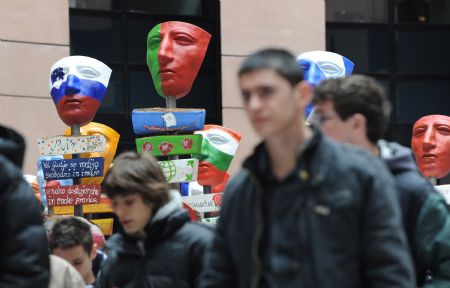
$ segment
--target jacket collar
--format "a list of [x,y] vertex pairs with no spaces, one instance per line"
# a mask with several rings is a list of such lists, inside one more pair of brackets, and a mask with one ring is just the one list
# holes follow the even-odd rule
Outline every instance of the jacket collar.
[[170,200],[156,212],[152,218],[151,223],[151,225],[166,218],[171,214],[177,210],[180,210],[182,207],[182,202],[180,193],[176,190],[171,190],[169,191],[170,195]]
[[[306,142],[299,146],[298,151],[296,156],[297,160],[297,166],[293,172],[297,176],[306,180],[310,180],[312,185],[316,185],[324,179],[327,172],[327,150],[322,143],[330,141],[325,138],[320,130],[313,126],[311,126],[313,134],[311,138]],[[275,181],[275,177],[272,171],[269,155],[264,142],[262,142],[256,146],[253,154],[246,159],[243,164],[244,168],[254,173],[256,177],[262,181]],[[292,174],[287,177],[292,177]]]

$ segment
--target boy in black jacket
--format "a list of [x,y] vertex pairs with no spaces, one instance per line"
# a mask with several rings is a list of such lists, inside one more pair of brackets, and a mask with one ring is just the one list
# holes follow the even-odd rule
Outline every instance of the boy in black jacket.
[[212,236],[212,231],[207,227],[197,223],[191,223],[187,212],[182,209],[181,197],[178,191],[169,191],[168,185],[156,159],[148,154],[138,154],[134,152],[125,152],[114,161],[114,165],[108,172],[103,183],[103,190],[112,200],[113,211],[121,223],[122,228],[120,232],[113,235],[106,245],[111,250],[111,254],[105,262],[98,276],[96,287],[196,287],[198,283],[203,264],[204,251]]

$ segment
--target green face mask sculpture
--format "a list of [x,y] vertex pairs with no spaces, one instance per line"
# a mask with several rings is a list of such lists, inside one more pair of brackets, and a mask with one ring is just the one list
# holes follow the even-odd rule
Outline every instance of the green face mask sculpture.
[[178,99],[184,97],[190,91],[205,56],[206,52],[211,36],[209,33],[194,25],[185,22],[173,21],[158,24],[150,30],[147,39],[147,55],[146,53],[147,64],[151,73],[154,85],[159,95],[163,97],[170,96],[174,96]]
[[195,134],[200,134],[203,136],[201,153],[193,156],[199,159],[199,163],[198,176],[197,181],[201,186],[212,186],[212,192],[221,192],[226,184],[229,176],[227,173],[229,167],[238,147],[241,137],[238,133],[228,128],[217,125],[205,125],[204,130],[196,131]]

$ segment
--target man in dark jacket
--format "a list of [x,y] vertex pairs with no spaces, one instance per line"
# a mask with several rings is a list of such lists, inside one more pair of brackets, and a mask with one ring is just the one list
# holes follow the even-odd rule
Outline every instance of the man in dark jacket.
[[103,183],[103,190],[112,200],[113,211],[120,221],[122,228],[120,232],[112,236],[106,245],[111,251],[97,278],[96,287],[168,287],[178,287],[182,288],[197,287],[200,274],[202,270],[204,252],[213,235],[212,230],[200,223],[191,223],[187,212],[182,209],[181,197],[178,191],[173,190],[169,192],[167,183],[157,161],[150,154],[143,154],[139,155],[134,152],[125,152],[114,161],[114,165],[108,172]]
[[320,124],[324,132],[332,138],[341,142],[346,142],[360,147],[383,159],[395,178],[397,190],[402,212],[404,226],[415,265],[417,287],[450,287],[450,225],[449,210],[443,197],[435,191],[431,183],[420,174],[418,170],[410,149],[395,143],[380,140],[386,130],[390,112],[390,106],[382,87],[373,78],[359,75],[343,79],[335,79],[326,81],[319,85],[315,91],[314,102],[316,106],[315,116],[312,121]]
[[381,163],[363,151],[335,144],[324,138],[318,130],[304,125],[304,109],[311,99],[310,87],[302,79],[302,75],[293,55],[283,50],[267,49],[253,54],[244,61],[239,72],[240,87],[246,111],[253,126],[263,141],[245,162],[243,170],[230,183],[225,191],[221,214],[200,287],[305,287],[310,288],[413,287],[414,279],[410,257],[407,252],[405,236],[401,227],[400,211],[395,197],[393,180]]
[[0,287],[16,288],[47,288],[49,279],[49,259],[46,235],[43,225],[39,205],[29,185],[23,177],[21,169],[25,147],[25,143],[23,137],[13,130],[0,126],[0,251]]

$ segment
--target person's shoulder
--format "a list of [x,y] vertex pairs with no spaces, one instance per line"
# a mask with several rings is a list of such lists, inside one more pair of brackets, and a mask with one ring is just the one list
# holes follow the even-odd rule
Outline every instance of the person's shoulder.
[[179,234],[179,235],[187,241],[202,242],[207,243],[211,240],[212,240],[214,233],[214,229],[209,225],[204,224],[206,223],[197,222],[193,222],[189,221],[180,229]]
[[416,200],[416,201],[423,202],[430,193],[437,193],[430,181],[425,178],[419,171],[415,162],[410,148],[401,145],[395,142],[389,142],[382,140],[378,140],[378,146],[380,150],[380,156],[389,169],[394,178],[398,192],[402,194],[402,197],[409,197]]
[[26,181],[23,179],[22,173],[19,167],[18,167],[11,161],[6,157],[5,156],[0,154],[0,186],[4,191],[6,187],[8,187],[12,185],[16,185],[21,181]]
[[[328,164],[336,166],[335,168],[340,169],[352,171],[359,171],[364,174],[365,173],[375,174],[379,169],[386,170],[387,168],[381,160],[376,157],[372,155],[367,151],[359,147],[346,143],[339,143],[326,139],[324,143],[325,148],[328,154],[332,154],[326,157]],[[331,161],[332,158],[335,161]]]
[[394,179],[396,180],[396,184],[399,190],[399,192],[403,192],[412,194],[418,197],[425,198],[431,193],[438,193],[430,182],[425,178],[417,172],[413,171],[406,171],[405,173],[401,174],[394,175]]
[[136,249],[136,245],[135,243],[131,243],[122,233],[117,232],[112,235],[105,244],[105,248],[106,248],[108,252],[107,255],[107,259],[103,262],[108,261],[113,261],[118,254],[125,254],[130,253],[128,252]]

